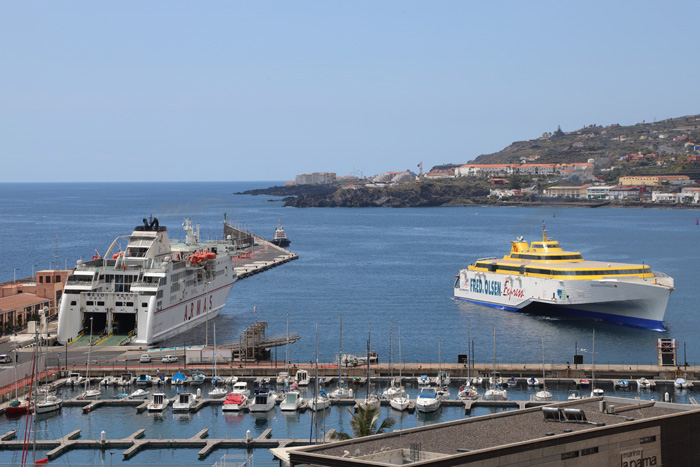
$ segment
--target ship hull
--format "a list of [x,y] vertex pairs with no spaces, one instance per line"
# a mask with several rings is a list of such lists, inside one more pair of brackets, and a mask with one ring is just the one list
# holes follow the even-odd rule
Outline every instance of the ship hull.
[[617,279],[585,280],[565,280],[536,277],[517,276],[466,270],[462,270],[455,286],[454,295],[456,299],[510,311],[544,311],[588,317],[656,330],[664,330],[663,319],[673,286],[661,285],[653,279],[621,278]]

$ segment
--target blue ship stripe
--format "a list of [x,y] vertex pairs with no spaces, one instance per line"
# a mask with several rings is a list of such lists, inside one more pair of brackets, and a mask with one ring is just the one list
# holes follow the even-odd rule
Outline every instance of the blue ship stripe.
[[456,299],[481,305],[487,306],[508,311],[520,311],[520,309],[515,307],[511,307],[503,305],[496,304],[494,303],[484,302],[473,300],[467,299],[460,297],[453,297],[456,298]]
[[[551,311],[567,314],[595,318],[603,320],[657,331],[666,331],[661,321],[645,319],[619,315],[569,308],[561,306],[553,306]],[[455,299],[476,304],[504,310],[517,312],[518,311],[527,312],[527,310],[481,301],[467,299],[460,297],[454,297]]]

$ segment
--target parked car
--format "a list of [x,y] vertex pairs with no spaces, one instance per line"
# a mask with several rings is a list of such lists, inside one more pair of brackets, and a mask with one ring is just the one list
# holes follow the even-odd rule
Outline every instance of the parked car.
[[178,360],[177,356],[173,355],[166,355],[162,357],[162,362],[165,363],[173,363],[178,361]]
[[143,363],[149,363],[152,361],[150,355],[146,354],[142,354],[140,358],[140,362]]
[[0,364],[12,363],[12,359],[9,355],[5,354],[1,354],[0,357]]

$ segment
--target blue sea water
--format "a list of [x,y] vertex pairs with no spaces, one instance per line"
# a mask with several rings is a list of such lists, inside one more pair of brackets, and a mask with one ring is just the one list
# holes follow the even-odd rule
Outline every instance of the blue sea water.
[[[200,224],[202,238],[222,236],[223,213],[228,213],[229,220],[270,239],[279,219],[284,226],[300,259],[238,282],[216,322],[218,342],[233,342],[254,319],[269,322],[268,335],[284,335],[289,314],[290,331],[302,337],[291,349],[291,360],[300,362],[314,359],[316,322],[319,326],[320,360],[332,362],[338,350],[340,312],[343,316],[343,345],[346,352],[363,353],[371,326],[372,347],[384,362],[389,358],[390,322],[394,328],[394,360],[397,360],[399,328],[401,335],[403,360],[412,362],[454,361],[467,350],[467,327],[474,342],[476,361],[490,361],[493,357],[493,327],[497,330],[497,361],[504,363],[534,363],[542,361],[541,337],[545,337],[545,361],[559,363],[571,360],[576,348],[583,349],[585,363],[592,358],[592,329],[596,330],[596,363],[655,364],[657,337],[673,337],[680,341],[680,359],[695,365],[700,359],[696,329],[700,329],[696,281],[699,261],[697,211],[653,209],[595,209],[462,207],[401,209],[379,208],[283,208],[278,198],[232,194],[243,190],[270,186],[276,182],[221,182],[217,183],[130,183],[0,184],[0,281],[30,276],[33,269],[72,265],[80,258],[90,258],[96,249],[103,253],[116,236],[126,234],[152,213],[174,238],[183,238],[181,225],[185,216]],[[542,220],[546,221],[549,234],[567,249],[579,250],[588,259],[642,263],[674,277],[677,290],[672,294],[665,320],[667,331],[657,332],[582,319],[537,316],[497,310],[452,300],[454,275],[477,258],[507,254],[509,241],[522,234],[529,242],[540,237]],[[192,343],[205,340],[203,327],[165,344]],[[88,417],[96,430],[110,422],[95,413]],[[288,428],[273,428],[273,437],[282,437]],[[127,415],[136,430],[144,420]],[[283,425],[293,428],[303,422],[292,420]],[[194,426],[185,432],[191,436],[199,430]],[[129,462],[141,462],[140,454]],[[220,416],[211,424],[223,423]]]

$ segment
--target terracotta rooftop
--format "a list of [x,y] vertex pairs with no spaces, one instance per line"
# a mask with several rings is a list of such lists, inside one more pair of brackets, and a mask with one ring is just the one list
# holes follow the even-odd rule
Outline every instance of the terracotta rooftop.
[[8,297],[0,298],[0,311],[9,311],[35,305],[51,301],[50,299],[42,297],[29,293],[21,293]]

